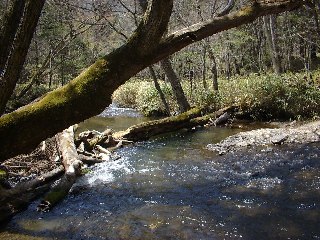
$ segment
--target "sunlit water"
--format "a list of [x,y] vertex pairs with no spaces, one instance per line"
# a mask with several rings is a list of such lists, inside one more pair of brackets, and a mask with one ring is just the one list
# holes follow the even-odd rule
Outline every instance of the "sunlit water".
[[[287,147],[252,149],[234,154],[219,156],[205,149],[206,144],[217,142],[226,137],[239,131],[225,128],[211,128],[191,132],[183,131],[176,133],[164,135],[155,139],[121,149],[118,154],[122,157],[116,161],[95,165],[90,173],[80,178],[67,198],[48,213],[37,213],[35,209],[38,201],[31,205],[28,210],[16,216],[0,233],[0,239],[126,239],[320,239],[320,156],[319,143]],[[124,127],[123,118],[135,122],[144,121],[139,116],[127,114],[125,110],[120,116],[112,115],[111,120],[99,117],[99,124],[113,128]],[[82,128],[92,128],[97,118],[86,122]]]

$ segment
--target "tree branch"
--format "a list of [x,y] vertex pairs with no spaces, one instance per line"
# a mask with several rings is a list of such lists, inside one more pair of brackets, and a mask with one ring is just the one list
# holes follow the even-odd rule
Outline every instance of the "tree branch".
[[217,17],[211,20],[206,21],[195,24],[188,27],[175,32],[171,34],[160,43],[157,50],[157,56],[154,62],[157,62],[169,55],[174,53],[195,42],[197,42],[217,33],[249,23],[262,16],[281,13],[287,11],[291,11],[300,7],[304,4],[303,1],[297,0],[283,0],[273,1],[272,4],[268,2],[266,3],[262,0],[261,3],[256,2],[250,6],[244,7],[237,11],[221,17]]
[[221,10],[222,11],[218,13],[217,16],[220,17],[230,13],[230,12],[234,6],[235,4],[235,0],[228,0],[228,4]]
[[111,98],[109,98],[117,87],[149,65],[150,60],[146,55],[150,57],[152,54],[152,50],[156,48],[168,24],[172,7],[173,0],[164,0],[162,1],[152,0],[143,20],[133,35],[126,44],[104,57],[98,60],[68,84],[45,95],[40,99],[32,104],[23,107],[11,113],[4,115],[0,118],[0,140],[1,144],[0,155],[0,161],[24,152],[30,151],[37,146],[38,143],[72,125],[90,117],[99,114],[105,107],[111,103]]

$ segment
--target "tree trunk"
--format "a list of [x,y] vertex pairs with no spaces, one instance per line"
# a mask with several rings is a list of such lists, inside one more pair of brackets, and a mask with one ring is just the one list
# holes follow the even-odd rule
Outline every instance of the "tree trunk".
[[14,38],[16,34],[23,14],[23,10],[25,5],[26,0],[14,0],[9,8],[6,12],[3,17],[2,27],[0,29],[0,78],[1,80],[1,75],[4,74],[5,68],[6,63],[8,59],[8,57],[13,46],[13,44]]
[[0,141],[2,145],[0,149],[0,162],[19,154],[29,152],[42,141],[54,135],[69,126],[98,114],[111,103],[111,96],[114,90],[119,86],[143,69],[165,58],[191,44],[219,32],[251,22],[262,16],[292,10],[303,5],[303,2],[299,0],[274,2],[266,4],[262,2],[245,7],[226,16],[194,25],[171,34],[167,37],[163,38],[170,17],[173,0],[160,1],[152,0],[146,14],[141,23],[130,39],[124,45],[97,61],[64,87],[52,91],[36,101],[13,112],[0,117]]
[[29,47],[41,13],[45,0],[41,0],[35,1],[31,0],[27,0],[25,8],[24,16],[21,23],[17,34],[14,41],[13,49],[9,55],[7,62],[7,66],[5,69],[3,77],[0,77],[0,115],[4,113],[6,105],[9,99],[13,92],[17,82],[18,82],[28,51]]
[[171,115],[170,113],[170,109],[165,97],[165,96],[161,88],[156,75],[154,70],[152,66],[151,66],[148,68],[151,76],[153,80],[155,87],[159,94],[161,100],[165,108],[166,113],[169,117]]
[[202,76],[203,88],[206,89],[207,89],[206,74],[207,70],[206,67],[207,63],[206,62],[207,58],[206,60],[207,54],[207,44],[203,46],[203,52],[202,57],[203,61],[202,72]]
[[319,16],[317,9],[317,3],[317,1],[319,5],[318,6],[320,6],[320,4],[318,0],[313,0],[312,5],[313,5],[312,8],[312,12],[314,20],[315,27],[319,38],[320,36],[320,31]]
[[281,67],[278,52],[276,47],[275,34],[275,25],[274,16],[264,16],[263,19],[264,23],[264,27],[267,43],[271,57],[273,68],[275,73],[278,75],[281,73]]
[[209,56],[212,62],[212,69],[211,67],[212,77],[213,89],[218,92],[219,91],[218,80],[217,66],[215,56],[212,50],[213,49],[208,48],[208,50]]
[[174,71],[171,63],[169,59],[167,58],[161,61],[161,66],[165,73],[171,85],[173,93],[174,93],[176,99],[179,106],[180,112],[185,112],[189,110],[190,108],[190,106],[183,91],[181,84],[178,78],[178,77]]

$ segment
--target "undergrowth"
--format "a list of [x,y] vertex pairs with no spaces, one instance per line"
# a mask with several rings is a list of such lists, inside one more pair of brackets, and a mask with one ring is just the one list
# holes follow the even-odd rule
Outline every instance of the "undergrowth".
[[[182,81],[182,85],[186,96],[191,106],[201,106],[206,105],[213,109],[217,109],[234,104],[239,106],[245,117],[261,120],[279,119],[283,120],[288,119],[302,119],[315,118],[320,116],[320,71],[316,71],[311,74],[301,73],[287,73],[280,76],[272,74],[261,75],[255,74],[251,74],[245,77],[241,76],[234,77],[228,80],[224,79],[219,79],[219,92],[215,92],[212,88],[211,80],[207,80],[207,87],[204,89],[202,81],[194,81],[191,86],[190,81]],[[147,116],[166,113],[157,91],[154,86],[153,82],[147,79],[132,79],[113,93],[113,101],[119,105],[125,107],[131,107],[137,109]],[[161,87],[169,104],[171,113],[178,113],[178,108],[169,84],[160,80]]]

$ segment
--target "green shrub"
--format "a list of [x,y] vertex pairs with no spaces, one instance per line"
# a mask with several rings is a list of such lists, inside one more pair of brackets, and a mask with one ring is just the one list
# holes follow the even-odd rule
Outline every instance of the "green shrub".
[[203,83],[199,81],[194,81],[192,88],[191,90],[191,86],[189,81],[183,81],[182,84],[183,90],[187,97],[187,99],[191,106],[210,106],[216,109],[220,107],[220,101],[219,96],[213,89],[208,81],[207,82],[207,86],[210,86],[206,88],[203,87]]
[[249,116],[256,119],[284,119],[309,118],[318,115],[320,111],[320,92],[317,85],[307,80],[305,75],[301,74],[293,74],[289,73],[278,76],[271,74],[259,76],[253,74],[241,79],[233,79],[230,81],[225,81],[221,82],[220,90],[222,105],[226,106],[234,103],[240,106],[243,112]]
[[133,79],[132,79],[119,87],[113,94],[112,97],[113,102],[117,104],[118,106],[123,107],[137,108],[136,99],[138,91],[139,91],[140,85],[142,82],[141,80]]

